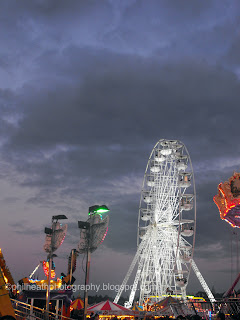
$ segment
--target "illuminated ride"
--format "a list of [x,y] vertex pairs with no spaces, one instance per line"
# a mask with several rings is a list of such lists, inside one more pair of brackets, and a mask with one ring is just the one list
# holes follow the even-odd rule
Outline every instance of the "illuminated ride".
[[[240,228],[240,173],[234,172],[232,176],[226,182],[218,184],[218,193],[213,199],[219,210],[220,214],[220,218],[228,223],[234,228]],[[227,298],[232,295],[236,286],[240,279],[240,272],[228,290],[224,293],[223,297]]]
[[[73,279],[72,274],[74,271],[76,266],[73,262],[75,256],[71,254],[77,250],[72,249],[68,263],[68,274],[66,275],[62,272],[61,277],[57,277],[55,270],[55,264],[53,258],[57,256],[53,253],[60,247],[64,240],[67,232],[67,224],[63,225],[57,220],[63,217],[63,215],[53,216],[51,228],[45,228],[46,237],[45,238],[44,250],[47,254],[47,260],[41,261],[31,274],[31,275],[20,280],[21,289],[19,293],[19,299],[25,303],[31,299],[31,307],[33,307],[35,303],[45,305],[47,296],[48,294],[49,300],[54,300],[55,309],[59,311],[60,305],[64,315],[68,315],[68,310],[67,306],[71,303],[72,289],[71,284]],[[40,266],[42,266],[46,279],[36,279],[34,275],[35,275]]]
[[218,187],[218,193],[213,199],[219,210],[221,219],[226,221],[227,222],[233,227],[235,227],[240,228],[240,173],[234,172],[233,176],[230,177],[229,180],[219,184]]
[[194,177],[190,156],[185,146],[182,142],[175,140],[168,140],[162,139],[157,142],[150,155],[147,165],[144,177],[140,203],[138,223],[138,247],[137,251],[124,280],[113,302],[117,303],[136,265],[137,269],[129,299],[124,306],[131,307],[133,303],[136,291],[139,285],[139,304],[142,305],[145,303],[152,304],[157,302],[168,295],[176,296],[179,295],[184,299],[186,298],[186,290],[188,283],[191,265],[199,280],[211,301],[215,299],[193,260],[193,255],[195,238],[196,220],[196,201]]
[[[28,307],[33,310],[35,302],[40,303],[45,305],[46,297],[46,291],[49,290],[49,301],[51,298],[51,304],[55,309],[58,315],[60,308],[63,316],[69,316],[72,291],[72,285],[76,279],[72,276],[76,269],[76,263],[78,254],[87,252],[88,250],[91,252],[95,251],[100,244],[104,239],[108,230],[109,216],[103,218],[103,214],[109,211],[106,206],[92,206],[87,224],[90,224],[90,238],[85,230],[81,230],[81,237],[78,249],[72,249],[68,259],[68,266],[67,275],[61,272],[61,277],[56,277],[55,266],[53,259],[56,255],[54,253],[64,241],[67,230],[67,225],[62,225],[57,219],[64,219],[64,215],[53,216],[52,228],[45,228],[46,235],[44,249],[47,254],[47,259],[40,262],[30,275],[18,281],[18,286],[16,286],[9,269],[6,265],[3,255],[0,248],[0,316],[9,315],[15,317],[15,314],[19,316],[21,312],[21,306]],[[47,279],[36,279],[34,276],[41,265]],[[19,299],[17,300],[12,299],[12,304],[10,297]],[[31,300],[31,305],[28,305],[29,300]],[[14,309],[12,305],[14,303]]]
[[[53,260],[56,257],[55,252],[63,242],[65,238],[67,230],[67,225],[63,225],[57,221],[56,217],[63,217],[61,216],[54,216],[53,222],[51,228],[45,228],[46,237],[45,240],[44,249],[47,254],[47,260],[41,261],[33,271],[30,276],[24,278],[19,281],[19,284],[22,285],[22,289],[19,293],[19,297],[24,303],[31,299],[31,307],[33,307],[35,302],[38,303],[45,304],[46,298],[46,291],[49,287],[49,301],[56,306],[56,310],[63,308],[63,315],[69,316],[69,307],[71,302],[72,292],[72,285],[75,281],[73,274],[76,269],[77,256],[81,253],[86,253],[88,249],[91,252],[95,251],[105,237],[108,229],[109,216],[103,218],[103,214],[107,211],[104,206],[98,206],[99,208],[96,212],[92,212],[89,216],[88,222],[82,223],[91,225],[90,232],[90,237],[88,237],[87,229],[82,229],[78,249],[72,249],[68,259],[68,266],[66,274],[62,272],[58,278],[55,271],[55,264]],[[36,279],[34,275],[41,266],[47,279]],[[50,266],[51,266],[50,279],[48,279]],[[40,302],[41,299],[43,303]]]

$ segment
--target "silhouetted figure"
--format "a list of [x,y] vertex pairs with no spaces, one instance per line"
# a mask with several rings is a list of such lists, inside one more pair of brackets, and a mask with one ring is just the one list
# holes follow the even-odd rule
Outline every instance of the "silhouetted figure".
[[219,312],[218,314],[217,312],[216,319],[217,320],[225,320],[225,314],[221,312]]

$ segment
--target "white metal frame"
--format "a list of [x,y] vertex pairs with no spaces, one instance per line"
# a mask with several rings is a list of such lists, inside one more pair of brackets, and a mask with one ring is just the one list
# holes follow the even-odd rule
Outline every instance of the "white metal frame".
[[[117,303],[136,265],[137,269],[129,300],[126,304],[127,307],[131,307],[139,284],[139,304],[147,303],[152,304],[162,299],[167,294],[176,295],[180,295],[185,299],[187,286],[192,263],[195,241],[196,219],[196,197],[194,175],[191,160],[188,152],[185,146],[182,142],[175,140],[168,140],[162,139],[157,142],[153,149],[149,158],[144,177],[139,210],[138,225],[138,240],[137,238],[138,249],[121,287],[115,298],[114,302]],[[210,294],[209,298],[214,299],[204,280],[206,294]],[[199,271],[196,273],[202,285],[203,281]]]

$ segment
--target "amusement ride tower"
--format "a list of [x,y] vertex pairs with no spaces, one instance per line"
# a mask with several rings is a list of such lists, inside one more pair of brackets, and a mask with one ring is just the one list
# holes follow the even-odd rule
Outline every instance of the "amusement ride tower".
[[162,139],[156,143],[150,155],[147,165],[144,177],[139,210],[138,225],[138,246],[136,254],[124,279],[122,285],[115,298],[114,302],[117,303],[137,264],[137,269],[131,292],[126,306],[131,307],[133,303],[136,291],[139,285],[139,304],[148,303],[150,304],[158,301],[166,295],[179,295],[185,300],[187,286],[191,267],[193,268],[203,288],[211,301],[215,300],[209,288],[193,260],[193,255],[195,239],[196,221],[196,200],[194,176],[190,156],[185,146],[182,142],[175,140],[168,140]]

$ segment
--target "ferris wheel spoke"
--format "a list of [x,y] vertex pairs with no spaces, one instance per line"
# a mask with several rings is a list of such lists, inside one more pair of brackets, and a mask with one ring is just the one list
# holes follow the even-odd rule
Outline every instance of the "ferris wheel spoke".
[[[175,295],[179,294],[185,298],[192,261],[195,243],[196,219],[196,204],[195,185],[193,171],[190,156],[184,144],[177,140],[170,140],[162,139],[157,142],[150,155],[145,172],[139,209],[138,224],[138,248],[137,252],[138,258],[134,257],[135,265],[138,261],[138,266],[134,280],[134,288],[131,292],[128,303],[130,306],[133,301],[137,284],[140,284],[139,301],[139,305],[146,301],[153,303],[158,301],[161,297],[170,292]],[[124,283],[129,279],[130,274],[133,270],[133,265],[131,265]],[[191,190],[188,195],[187,190]]]
[[[191,174],[181,174],[182,183],[182,187],[179,186],[180,177],[179,172],[187,167],[186,163],[189,157],[184,145],[178,141],[160,140],[154,148],[150,156],[146,170],[143,185],[143,191],[151,195],[146,206],[149,218],[145,223],[146,227],[151,228],[157,228],[157,232],[148,234],[148,237],[152,237],[159,248],[154,249],[158,257],[154,259],[150,256],[145,262],[145,266],[143,270],[146,275],[141,277],[141,280],[144,285],[144,289],[146,281],[150,279],[147,275],[150,271],[155,270],[155,276],[151,279],[155,284],[159,284],[155,291],[155,296],[159,296],[159,293],[164,294],[169,287],[175,291],[179,291],[186,292],[175,282],[174,266],[177,265],[177,269],[188,271],[188,265],[182,259],[183,252],[186,257],[187,248],[191,247],[188,242],[181,238],[181,227],[184,223],[182,217],[180,203],[182,197],[186,191],[185,185],[190,184],[188,180]],[[149,294],[146,292],[139,295],[142,297],[149,297]],[[143,211],[145,206],[144,202],[140,202],[140,207]],[[150,178],[150,183],[146,180]],[[154,297],[154,293],[151,293]]]

